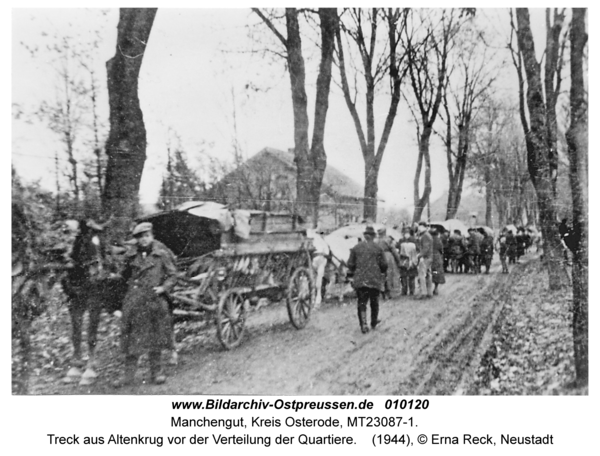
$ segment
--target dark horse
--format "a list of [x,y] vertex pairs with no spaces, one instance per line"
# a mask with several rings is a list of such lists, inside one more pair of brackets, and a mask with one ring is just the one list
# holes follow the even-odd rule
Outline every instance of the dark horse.
[[[71,383],[80,380],[79,385],[88,385],[93,383],[97,376],[95,369],[95,350],[97,342],[97,334],[102,310],[113,312],[120,309],[125,290],[125,285],[121,279],[111,277],[110,262],[108,257],[107,250],[102,238],[103,225],[99,225],[90,220],[80,222],[79,231],[74,242],[71,255],[72,266],[68,271],[62,282],[63,289],[68,299],[68,305],[72,326],[73,357],[70,370],[63,381]],[[85,372],[80,369],[84,366],[81,354],[81,348],[83,319],[85,311],[89,311],[88,340],[88,360]]]

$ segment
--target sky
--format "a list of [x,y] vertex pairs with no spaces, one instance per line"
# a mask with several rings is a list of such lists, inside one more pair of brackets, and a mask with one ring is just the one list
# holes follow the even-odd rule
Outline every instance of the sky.
[[[249,38],[249,29],[274,43],[269,33],[251,26],[258,24],[258,18],[247,8],[231,9],[159,9],[152,29],[139,80],[139,95],[147,131],[147,159],[140,190],[141,202],[147,204],[156,202],[167,154],[167,145],[176,132],[189,155],[202,148],[221,158],[231,158],[234,133],[234,105],[237,124],[238,139],[247,157],[267,146],[286,150],[293,147],[293,119],[289,77],[281,60],[250,51],[260,46]],[[96,30],[100,36],[99,47],[94,53],[94,66],[104,88],[99,99],[99,114],[108,128],[108,99],[105,87],[105,64],[115,53],[118,9],[14,9],[12,17],[12,100],[26,113],[35,111],[43,101],[52,102],[57,92],[57,80],[51,53],[43,49],[54,35],[73,35],[78,42],[85,42]],[[403,207],[412,205],[413,183],[417,157],[416,133],[409,111],[403,99],[384,157],[379,178],[379,195],[388,207]],[[45,188],[54,189],[54,154],[64,150],[56,135],[39,121],[25,122],[22,118],[12,122],[12,163],[26,180],[38,180]],[[339,88],[334,83],[330,97],[325,143],[329,163],[363,185],[364,164],[355,129]],[[440,142],[433,138],[431,153],[432,161],[432,199],[439,197],[448,187],[445,153]],[[500,36],[509,33],[507,10],[483,10],[479,19],[489,33]],[[316,52],[314,46],[307,40],[303,43],[307,60],[307,87],[311,120],[314,109],[315,60],[307,57]],[[516,97],[515,70],[505,65],[499,69],[497,89],[502,96]],[[378,138],[387,112],[388,99],[378,95],[375,108]],[[543,14],[533,11],[533,29],[543,38]],[[33,58],[27,49],[36,46],[40,49]],[[499,51],[498,59],[509,55]],[[334,67],[334,78],[340,78]]]

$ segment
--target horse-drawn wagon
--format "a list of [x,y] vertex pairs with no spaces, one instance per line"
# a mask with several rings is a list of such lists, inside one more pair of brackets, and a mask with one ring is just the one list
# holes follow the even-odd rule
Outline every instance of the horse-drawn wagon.
[[230,210],[225,206],[210,202],[188,202],[173,210],[152,215],[142,219],[152,223],[155,239],[163,243],[175,254],[177,266],[181,272],[178,282],[170,295],[176,311],[213,312],[219,341],[227,350],[240,345],[245,333],[248,312],[262,300],[279,301],[285,299],[290,321],[295,328],[300,329],[307,325],[315,298],[315,286],[311,266],[312,241],[308,238],[301,218],[288,214],[277,214],[259,211]]

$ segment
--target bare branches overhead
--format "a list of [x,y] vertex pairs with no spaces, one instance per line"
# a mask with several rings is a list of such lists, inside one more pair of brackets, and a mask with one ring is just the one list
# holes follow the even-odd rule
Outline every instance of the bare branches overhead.
[[[365,165],[365,198],[364,219],[375,220],[377,212],[377,181],[381,164],[401,98],[402,79],[405,74],[404,53],[399,53],[401,36],[406,24],[408,10],[370,8],[372,9],[346,9],[341,15],[340,26],[336,35],[337,61],[344,98],[354,124]],[[376,143],[375,106],[375,95],[386,79],[390,100],[379,143]],[[359,114],[358,98],[359,86],[364,92],[366,101],[365,106],[365,123]],[[353,85],[349,83],[348,71],[352,73]],[[354,64],[355,56],[360,64]]]

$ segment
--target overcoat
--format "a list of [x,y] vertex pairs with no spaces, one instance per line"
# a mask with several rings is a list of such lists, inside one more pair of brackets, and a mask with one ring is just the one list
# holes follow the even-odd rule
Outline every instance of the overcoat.
[[382,289],[384,281],[384,275],[387,271],[388,266],[383,250],[379,245],[372,241],[365,241],[358,244],[351,249],[350,256],[347,264],[350,272],[354,276],[353,285],[355,289],[362,288],[367,288]]
[[173,288],[177,279],[177,272],[170,253],[164,249],[160,248],[160,244],[154,243],[148,253],[142,252],[139,248],[128,252],[123,277],[128,283],[127,291],[124,300],[122,322],[122,347],[125,355],[140,355],[146,351],[157,351],[171,346],[172,326],[168,303],[164,295],[156,295],[154,287],[162,286],[167,293]]
[[461,259],[464,254],[466,249],[465,246],[465,242],[464,238],[460,235],[452,234],[449,240],[449,246],[450,254],[451,258]]
[[483,235],[473,230],[469,235],[468,244],[468,253],[472,255],[478,255],[482,252],[480,250],[482,239],[483,241]]
[[387,282],[388,289],[393,290],[397,285],[397,278],[399,274],[399,270],[398,269],[400,261],[398,253],[394,247],[390,239],[379,237],[375,242],[383,249],[385,258],[387,265],[387,270],[385,278],[385,282]]
[[432,248],[433,252],[432,261],[432,279],[433,283],[441,284],[445,283],[444,267],[443,262],[443,253],[444,255],[443,243],[438,234],[437,236],[432,236]]
[[491,236],[487,236],[482,240],[481,247],[481,255],[485,258],[492,258],[494,250],[493,245],[493,239]]
[[506,236],[507,251],[507,255],[509,258],[517,256],[516,255],[517,242],[515,237],[514,234],[513,234],[509,232]]

